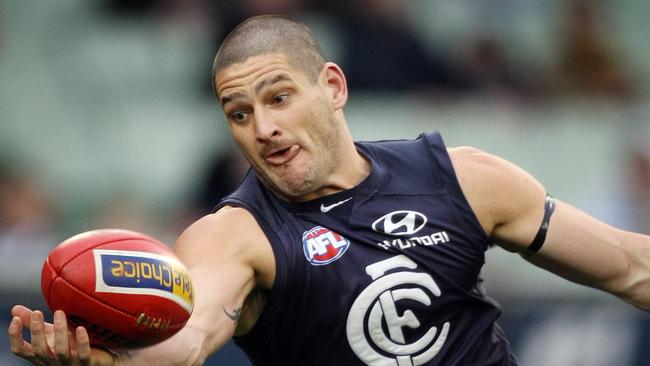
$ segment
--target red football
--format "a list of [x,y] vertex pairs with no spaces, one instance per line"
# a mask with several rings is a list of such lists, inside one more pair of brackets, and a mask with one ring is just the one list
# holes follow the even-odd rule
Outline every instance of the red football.
[[186,268],[166,245],[147,235],[127,230],[105,229],[81,233],[66,240],[53,249],[43,265],[41,280],[42,292],[51,311],[62,310],[67,314],[71,329],[79,325],[86,327],[93,345],[111,348],[130,348],[155,344],[169,337],[181,329],[190,317],[193,307],[193,292],[191,282]]

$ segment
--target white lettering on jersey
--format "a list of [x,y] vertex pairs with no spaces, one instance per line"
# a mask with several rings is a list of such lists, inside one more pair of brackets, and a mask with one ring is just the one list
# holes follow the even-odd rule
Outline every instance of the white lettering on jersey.
[[[367,266],[366,271],[373,281],[365,290],[361,292],[353,304],[348,316],[346,327],[348,341],[355,354],[366,364],[374,366],[415,366],[425,364],[437,355],[446,340],[450,327],[449,321],[444,323],[439,333],[437,327],[433,326],[428,329],[421,338],[412,343],[407,344],[403,331],[404,326],[415,330],[422,325],[411,310],[405,310],[401,316],[395,307],[398,302],[405,299],[416,301],[427,306],[431,306],[431,298],[422,288],[429,290],[436,297],[441,296],[441,291],[431,276],[427,273],[411,271],[417,268],[417,264],[404,255],[399,255]],[[404,267],[402,271],[385,274],[390,270]],[[384,330],[381,320],[385,322],[388,334]],[[403,285],[416,285],[409,288]],[[370,338],[366,338],[366,329]]]
[[450,238],[446,231],[442,231],[431,234],[418,237],[403,238],[399,238],[388,240],[383,240],[383,242],[376,244],[386,250],[392,247],[402,249],[407,249],[413,247],[417,245],[426,246],[430,246],[442,244],[451,242]]

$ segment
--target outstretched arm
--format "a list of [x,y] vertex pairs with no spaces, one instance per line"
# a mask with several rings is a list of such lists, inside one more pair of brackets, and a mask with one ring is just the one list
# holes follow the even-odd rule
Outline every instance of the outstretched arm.
[[556,208],[551,218],[546,239],[539,252],[529,256],[525,251],[532,242],[542,222],[546,193],[542,185],[526,172],[509,162],[472,148],[450,149],[450,155],[463,191],[484,229],[494,242],[510,251],[521,253],[530,262],[574,282],[607,291],[640,308],[650,311],[650,237],[614,228],[559,200],[555,200]]
[[[9,328],[9,335],[12,352],[36,364],[55,365],[201,365],[208,356],[223,346],[236,333],[245,333],[252,327],[260,309],[245,308],[245,300],[255,288],[270,288],[273,282],[275,265],[270,245],[252,216],[245,210],[238,208],[225,208],[216,213],[202,218],[187,229],[178,240],[175,247],[176,253],[186,266],[192,279],[195,293],[195,308],[186,326],[169,339],[151,347],[133,350],[114,356],[107,352],[90,347],[85,329],[77,328],[75,334],[69,333],[63,312],[57,312],[53,324],[45,323],[41,312],[18,306],[13,309],[14,318]],[[32,334],[32,344],[25,341],[21,336],[22,327],[29,328]],[[239,321],[241,316],[247,321]]]
[[538,254],[527,257],[530,262],[575,282],[607,291],[644,310],[650,311],[650,237],[635,233],[624,231],[610,226],[563,202],[558,202],[557,211],[545,244]]

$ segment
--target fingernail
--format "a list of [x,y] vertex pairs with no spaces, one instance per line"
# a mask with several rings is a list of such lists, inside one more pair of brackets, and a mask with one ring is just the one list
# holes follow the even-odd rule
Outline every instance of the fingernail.
[[63,314],[59,311],[55,311],[54,316],[54,321],[59,322],[63,321]]

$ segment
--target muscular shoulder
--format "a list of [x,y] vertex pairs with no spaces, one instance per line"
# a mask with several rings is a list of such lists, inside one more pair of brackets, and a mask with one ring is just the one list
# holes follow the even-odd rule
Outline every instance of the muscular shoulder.
[[251,213],[242,208],[226,206],[215,213],[204,216],[195,222],[184,231],[176,243],[175,251],[188,267],[207,265],[226,262],[230,265],[236,265],[249,266],[254,272],[256,280],[261,287],[271,288],[275,270],[274,256],[269,242],[264,233]]
[[455,171],[459,181],[464,191],[469,194],[476,192],[483,194],[482,202],[500,201],[505,196],[509,194],[526,193],[526,191],[539,185],[535,179],[526,172],[514,164],[504,159],[472,147],[461,147],[449,149],[449,154]]
[[465,196],[487,234],[497,242],[509,250],[519,250],[527,245],[534,235],[542,215],[545,191],[541,184],[529,174],[511,162],[496,156],[471,147],[449,148],[449,154],[461,188]]

